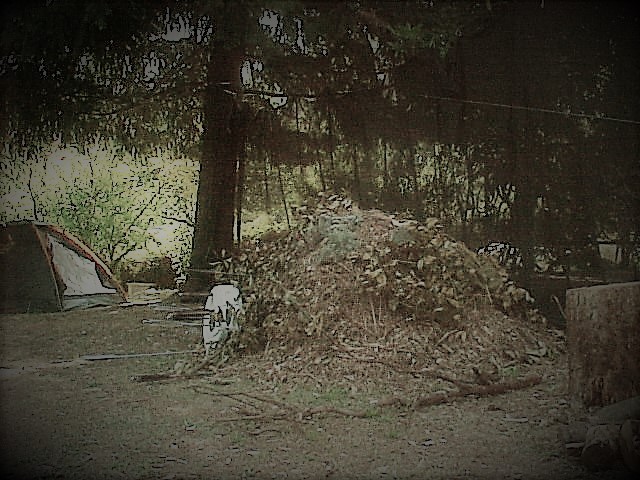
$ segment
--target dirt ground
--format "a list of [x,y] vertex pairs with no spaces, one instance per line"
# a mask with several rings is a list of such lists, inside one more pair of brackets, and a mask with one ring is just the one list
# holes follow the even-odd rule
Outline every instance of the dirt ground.
[[[443,404],[418,408],[384,398],[401,399],[405,393],[402,378],[380,365],[368,364],[370,375],[349,375],[344,368],[335,368],[335,379],[320,378],[304,365],[295,368],[297,352],[267,353],[246,356],[226,363],[210,375],[186,378],[140,381],[140,376],[171,371],[179,361],[191,358],[193,354],[91,360],[83,357],[102,354],[130,354],[192,350],[200,340],[198,328],[142,322],[158,315],[149,307],[114,307],[75,312],[0,316],[1,360],[1,458],[3,478],[132,478],[141,479],[258,478],[414,479],[459,478],[565,479],[630,478],[623,466],[606,472],[589,472],[565,452],[562,432],[572,414],[566,397],[566,357],[560,352],[537,369],[543,380],[535,386],[481,398],[470,396]],[[414,374],[411,381],[414,389],[423,380]],[[334,361],[329,351],[318,363]]]

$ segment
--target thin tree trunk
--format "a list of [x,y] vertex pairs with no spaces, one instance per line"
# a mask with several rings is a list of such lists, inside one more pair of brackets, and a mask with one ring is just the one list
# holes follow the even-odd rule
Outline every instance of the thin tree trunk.
[[299,106],[299,102],[297,98],[294,101],[294,105],[296,128],[296,158],[299,166],[301,183],[302,181],[304,184],[304,166],[302,162],[301,134],[300,123]]
[[271,195],[269,186],[268,169],[268,155],[265,151],[263,162],[263,180],[265,196],[265,208],[268,213],[272,207]]
[[379,192],[378,199],[385,208],[387,207],[390,200],[392,196],[390,191],[391,181],[391,176],[389,171],[388,156],[388,145],[386,141],[383,141],[383,156],[382,187]]
[[327,188],[326,181],[322,164],[322,157],[318,149],[316,149],[316,154],[318,169],[319,176],[320,178],[321,186],[323,193]]
[[360,206],[362,203],[362,198],[361,183],[358,158],[357,144],[354,143],[352,146],[352,167],[353,171],[352,184],[352,193],[356,200]]
[[[325,177],[323,165],[322,157],[320,153],[320,149],[316,146],[316,155],[319,175],[321,183],[321,187],[323,192],[327,190],[326,178]],[[322,120],[320,116],[318,116],[318,135],[320,138],[322,134],[321,130],[321,126]],[[311,121],[310,119],[309,131],[312,131]]]
[[328,147],[330,159],[330,165],[332,180],[332,186],[335,191],[336,186],[337,176],[335,161],[335,135],[333,123],[333,119],[332,112],[329,106],[327,109],[328,135],[328,140],[329,144]]
[[243,140],[243,150],[240,154],[238,160],[237,184],[236,195],[236,207],[235,209],[236,213],[235,217],[236,227],[236,242],[240,244],[241,238],[242,216],[243,199],[245,179],[246,163],[246,149]]
[[33,171],[32,167],[29,167],[28,189],[32,203],[32,208],[33,218],[36,222],[40,220],[38,213],[38,203],[33,187],[32,183],[33,177]]
[[[459,204],[460,218],[462,228],[461,233],[462,239],[465,243],[469,241],[469,224],[468,211],[470,202],[472,185],[471,178],[471,166],[470,149],[466,145],[466,125],[465,121],[466,115],[466,105],[463,101],[459,107],[456,128],[456,142],[461,152],[465,151],[464,157],[465,169],[465,181],[463,185],[459,185],[457,189],[465,187],[464,199],[460,196]],[[459,43],[456,52],[456,59],[458,87],[460,98],[467,98],[465,68],[462,64],[464,58],[461,54],[461,47]]]
[[422,203],[421,198],[421,194],[419,186],[418,173],[416,162],[417,156],[417,152],[411,150],[409,153],[411,157],[408,161],[411,178],[412,187],[413,187],[410,197],[412,206],[413,213],[416,218],[423,220],[423,214],[421,206]]
[[286,197],[286,192],[282,176],[280,163],[277,166],[278,177],[281,194],[288,228],[290,231],[291,227],[288,204]]

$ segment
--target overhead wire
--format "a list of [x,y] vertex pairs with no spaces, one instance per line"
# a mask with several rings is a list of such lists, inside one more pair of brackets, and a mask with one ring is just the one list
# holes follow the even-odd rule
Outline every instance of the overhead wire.
[[640,121],[604,115],[594,114],[577,113],[569,111],[564,111],[538,107],[533,107],[501,103],[475,100],[462,99],[450,97],[427,95],[421,95],[425,98],[476,105],[489,106],[509,109],[551,114],[595,120],[609,121],[636,125],[640,125]]
[[[635,125],[640,125],[640,121],[601,114],[595,114],[579,113],[563,110],[556,110],[548,108],[518,105],[505,103],[441,96],[421,94],[420,97],[436,100],[499,108],[524,111],[558,115],[568,117],[583,118],[591,120],[606,121]],[[283,92],[272,92],[256,89],[245,89],[242,94],[249,95],[260,95],[273,98],[303,98],[309,100],[314,100],[322,96],[332,95],[328,93],[318,94],[299,94]],[[357,93],[358,90],[334,91],[332,96],[339,96],[343,97],[353,93]]]

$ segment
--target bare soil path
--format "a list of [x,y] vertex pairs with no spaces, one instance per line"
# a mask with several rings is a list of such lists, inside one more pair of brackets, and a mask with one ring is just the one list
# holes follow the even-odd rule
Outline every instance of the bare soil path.
[[[338,372],[343,377],[330,383],[308,374],[273,375],[280,365],[270,355],[247,356],[224,365],[215,375],[150,382],[131,381],[136,375],[166,372],[189,354],[89,361],[82,358],[87,355],[144,353],[191,350],[199,339],[197,329],[143,324],[153,314],[149,308],[135,307],[61,313],[0,316],[1,461],[3,478],[126,479],[219,478],[451,479],[460,478],[562,479],[631,478],[623,468],[606,472],[589,472],[565,453],[562,432],[570,414],[566,399],[566,372],[564,355],[559,355],[539,372],[544,380],[534,387],[484,398],[467,397],[451,403],[416,409],[401,404],[381,406],[380,400],[391,394],[403,395],[402,386],[390,373],[381,374],[381,366],[373,365],[370,382]],[[348,416],[347,412],[366,412],[361,416]]]

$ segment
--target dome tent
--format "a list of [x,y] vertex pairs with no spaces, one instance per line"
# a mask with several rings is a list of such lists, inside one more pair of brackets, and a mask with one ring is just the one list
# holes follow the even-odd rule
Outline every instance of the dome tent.
[[0,226],[0,311],[7,313],[46,312],[59,311],[120,303],[126,298],[126,294],[103,261],[84,243],[69,233],[56,226],[42,223],[24,222]]

